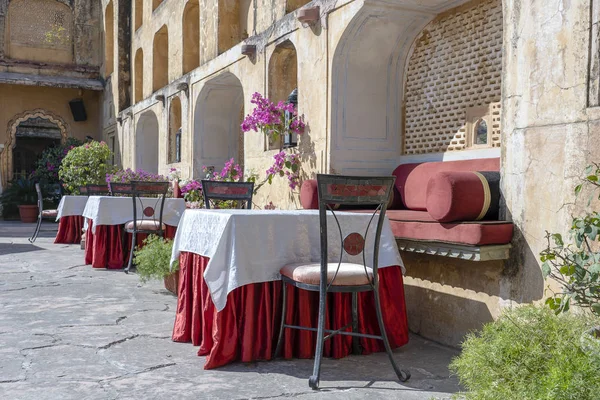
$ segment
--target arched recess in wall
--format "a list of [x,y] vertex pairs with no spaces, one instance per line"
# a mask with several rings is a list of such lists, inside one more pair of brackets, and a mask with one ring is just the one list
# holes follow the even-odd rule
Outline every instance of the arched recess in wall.
[[226,51],[248,37],[256,33],[255,13],[253,0],[218,0],[218,53],[220,54]]
[[[296,48],[289,39],[277,45],[269,60],[268,71],[268,98],[276,104],[280,101],[286,101],[293,90],[298,88],[298,62]],[[270,143],[268,148],[275,149],[280,147],[280,143]]]
[[144,99],[144,58],[143,49],[139,48],[136,52],[134,62],[134,103],[137,103]]
[[143,6],[144,0],[135,0],[134,11],[134,30],[137,30],[136,31],[141,27],[143,23],[144,13]]
[[183,15],[183,73],[185,74],[200,66],[200,18],[199,11],[200,9],[198,0],[189,0],[185,7]]
[[155,33],[153,44],[153,92],[167,85],[169,78],[169,70],[168,66],[169,58],[169,48],[168,29],[166,25],[164,25]]
[[134,148],[135,154],[135,169],[138,170],[142,169],[148,173],[158,174],[159,158],[159,123],[155,113],[151,111],[147,111],[140,116],[137,123],[135,133],[135,144]]
[[237,77],[231,73],[227,72],[214,78],[206,83],[198,96],[194,112],[193,157],[194,162],[193,171],[195,179],[205,176],[202,169],[203,166],[213,166],[217,170],[221,170],[225,161],[233,158],[243,167],[243,144],[240,126],[244,113],[244,97],[242,85]]
[[63,144],[69,135],[69,126],[60,116],[48,111],[40,109],[29,111],[21,113],[10,120],[7,126],[8,138],[4,145],[4,148],[0,154],[0,169],[2,173],[1,179],[2,187],[6,187],[7,183],[13,178],[13,150],[17,143],[17,131],[20,124],[28,120],[39,118],[46,120],[57,126],[60,131],[61,141]]
[[4,40],[0,40],[5,46],[0,53],[4,52],[10,59],[52,63],[69,64],[73,62],[73,11],[68,0],[13,0],[9,2],[5,0],[8,5],[6,12],[6,22],[4,16],[0,16],[0,26],[5,27],[0,32]]
[[381,10],[371,7],[363,6],[348,25],[334,53],[332,73],[331,136],[329,168],[330,172],[364,175],[390,174],[397,165],[402,151],[402,127],[401,112],[403,97],[404,68],[412,44],[416,36],[433,17],[418,10]]
[[169,111],[169,121],[168,144],[167,148],[168,150],[168,164],[181,162],[182,115],[182,107],[180,97],[176,96],[171,101]]
[[286,14],[294,11],[310,2],[312,0],[287,0],[286,3]]
[[113,73],[114,67],[114,10],[113,3],[114,2],[110,1],[107,6],[105,12],[105,75],[107,77]]

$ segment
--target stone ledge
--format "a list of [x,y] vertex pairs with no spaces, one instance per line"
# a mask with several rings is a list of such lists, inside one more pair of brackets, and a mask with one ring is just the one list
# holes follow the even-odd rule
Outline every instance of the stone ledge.
[[503,260],[508,259],[511,247],[513,247],[509,244],[503,245],[475,246],[461,245],[449,243],[425,241],[417,241],[402,239],[396,239],[397,244],[400,251],[412,252],[421,254],[441,256],[472,261],[480,261]]
[[69,88],[101,91],[105,88],[100,80],[80,78],[72,78],[56,76],[35,75],[5,72],[0,72],[0,83],[7,84],[34,86],[42,86],[62,88]]

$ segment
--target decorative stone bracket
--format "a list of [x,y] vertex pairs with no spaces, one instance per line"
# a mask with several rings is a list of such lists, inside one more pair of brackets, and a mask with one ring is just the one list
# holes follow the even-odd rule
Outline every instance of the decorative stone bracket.
[[471,261],[480,261],[503,260],[508,259],[511,247],[513,247],[509,244],[503,245],[475,246],[461,245],[441,242],[421,241],[416,241],[401,239],[396,239],[400,251],[455,258]]

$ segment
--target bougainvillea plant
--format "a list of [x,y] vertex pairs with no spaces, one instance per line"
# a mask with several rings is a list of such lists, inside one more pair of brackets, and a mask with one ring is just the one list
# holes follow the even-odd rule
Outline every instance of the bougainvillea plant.
[[292,154],[282,151],[274,155],[274,164],[266,171],[267,177],[267,181],[271,184],[274,177],[276,176],[287,177],[290,189],[294,190],[299,186],[301,162],[298,154]]
[[166,182],[168,179],[162,175],[150,173],[140,169],[141,170],[134,171],[129,168],[124,170],[120,170],[110,174],[106,174],[106,183],[112,182],[119,183],[129,183],[132,181],[161,182]]
[[35,169],[31,174],[30,178],[37,182],[44,182],[50,184],[54,184],[59,182],[59,169],[62,161],[69,151],[74,148],[83,144],[83,142],[75,138],[68,138],[64,144],[56,145],[46,148],[39,157],[36,163]]
[[[305,129],[305,124],[301,117],[297,116],[297,110],[293,104],[281,101],[275,104],[267,98],[262,96],[259,92],[255,92],[252,97],[251,103],[255,105],[251,113],[246,116],[241,125],[241,128],[244,133],[251,131],[260,131],[268,137],[271,143],[276,143],[289,130],[297,134],[303,134]],[[285,115],[286,110],[292,117],[287,127]]]
[[63,183],[64,188],[70,193],[79,194],[79,188],[88,184],[102,184],[105,180],[106,174],[112,173],[114,166],[110,164],[112,153],[108,146],[105,142],[99,142],[93,141],[69,150],[63,159],[59,169],[59,178]]

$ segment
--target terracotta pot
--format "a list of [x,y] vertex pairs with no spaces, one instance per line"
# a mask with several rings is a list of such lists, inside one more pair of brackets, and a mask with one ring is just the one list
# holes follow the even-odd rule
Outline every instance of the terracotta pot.
[[164,278],[164,284],[166,289],[170,292],[177,296],[178,287],[179,279],[179,271],[177,271],[165,277]]
[[39,210],[37,205],[18,205],[21,222],[26,223],[33,223],[37,221]]

